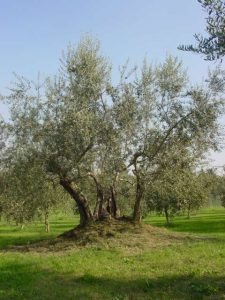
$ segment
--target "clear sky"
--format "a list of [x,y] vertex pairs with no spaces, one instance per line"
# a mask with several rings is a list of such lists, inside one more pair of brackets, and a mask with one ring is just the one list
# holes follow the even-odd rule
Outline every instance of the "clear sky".
[[[0,0],[0,94],[7,94],[7,88],[13,80],[13,72],[32,79],[37,77],[38,71],[43,76],[50,75],[56,73],[59,65],[59,59],[63,50],[70,43],[75,45],[86,32],[92,34],[100,40],[103,53],[109,57],[114,67],[113,73],[115,77],[118,66],[122,64],[129,58],[131,64],[140,63],[145,55],[153,63],[162,61],[168,53],[180,57],[188,70],[192,83],[201,82],[203,77],[207,75],[207,70],[209,65],[213,68],[215,63],[206,63],[201,56],[177,50],[177,46],[182,43],[187,44],[194,42],[193,33],[198,32],[204,32],[206,14],[203,11],[197,0],[87,0]],[[216,165],[225,164],[225,152],[214,155]],[[0,103],[0,113],[7,118],[7,109]]]

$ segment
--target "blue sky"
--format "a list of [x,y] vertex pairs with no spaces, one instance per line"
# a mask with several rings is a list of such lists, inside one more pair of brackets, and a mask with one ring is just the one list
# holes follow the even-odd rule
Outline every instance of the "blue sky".
[[[0,0],[0,94],[7,94],[7,88],[13,80],[13,72],[32,79],[37,77],[38,71],[43,77],[56,73],[59,65],[59,59],[63,51],[69,43],[76,44],[84,34],[89,33],[99,38],[103,53],[109,57],[114,67],[113,71],[114,77],[119,66],[129,58],[131,64],[137,64],[142,62],[144,56],[147,56],[148,60],[153,63],[162,61],[168,53],[180,57],[188,70],[192,83],[201,82],[203,77],[206,76],[209,63],[205,62],[201,56],[176,50],[177,46],[182,43],[186,44],[194,42],[193,33],[198,32],[204,32],[206,14],[203,11],[197,0],[115,0],[111,1],[95,0],[6,0]],[[217,166],[225,162],[225,154],[215,155]],[[0,104],[0,111],[3,116],[7,116],[7,108]],[[210,62],[212,68],[216,65]]]

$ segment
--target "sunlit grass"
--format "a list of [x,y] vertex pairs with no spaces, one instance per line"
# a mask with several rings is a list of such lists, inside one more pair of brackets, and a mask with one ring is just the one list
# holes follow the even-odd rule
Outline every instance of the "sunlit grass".
[[[190,219],[187,219],[187,216],[177,216],[172,219],[171,225],[167,227],[170,230],[180,232],[185,232],[203,235],[225,238],[225,208],[221,207],[215,207],[213,208],[208,208],[202,209],[196,213],[191,215]],[[157,214],[153,214],[145,218],[145,222],[156,226],[161,226],[159,227],[165,226],[165,217],[156,215]]]

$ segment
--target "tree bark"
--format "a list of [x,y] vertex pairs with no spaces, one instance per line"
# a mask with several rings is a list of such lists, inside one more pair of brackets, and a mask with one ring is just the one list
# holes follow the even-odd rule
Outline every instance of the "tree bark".
[[109,202],[108,204],[111,216],[115,218],[119,217],[119,214],[117,204],[117,195],[116,191],[115,184],[114,184],[110,186],[110,195]]
[[102,218],[100,217],[106,213],[105,203],[105,199],[104,194],[102,187],[97,179],[97,177],[92,173],[87,174],[92,177],[94,180],[96,186],[97,198],[95,207],[94,212],[94,218],[98,219]]
[[103,192],[101,189],[97,188],[97,198],[96,205],[94,211],[94,216],[97,220],[98,219],[103,215],[105,211],[104,204],[105,200]]
[[137,173],[136,176],[137,181],[136,186],[136,195],[134,208],[133,215],[133,221],[136,222],[140,222],[141,220],[141,202],[143,195],[143,189],[140,176]]
[[60,183],[63,187],[71,196],[75,201],[77,205],[80,216],[80,226],[82,226],[82,227],[86,225],[93,220],[93,215],[86,198],[79,190],[76,186],[73,186],[71,181],[67,179],[63,178],[65,179],[60,179]]
[[111,217],[116,218],[120,217],[120,210],[118,209],[117,202],[117,197],[116,184],[118,180],[119,176],[119,172],[117,172],[115,177],[112,183],[109,188],[109,194],[110,196],[108,198],[108,205],[107,209]]
[[117,195],[116,191],[115,184],[114,184],[110,186],[111,198],[111,214],[114,218],[118,218],[120,215],[119,210],[117,206]]

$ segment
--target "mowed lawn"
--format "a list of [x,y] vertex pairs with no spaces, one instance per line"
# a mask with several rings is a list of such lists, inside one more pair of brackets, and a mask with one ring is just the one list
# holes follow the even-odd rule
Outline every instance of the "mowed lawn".
[[[158,246],[148,249],[132,251],[124,249],[97,247],[76,248],[72,250],[48,251],[17,251],[10,249],[10,245],[24,244],[28,245],[34,241],[53,238],[64,231],[73,227],[79,220],[75,217],[55,216],[51,221],[51,234],[45,234],[43,225],[38,223],[27,226],[22,230],[14,226],[9,226],[2,223],[0,227],[0,300],[39,300],[96,299],[103,300],[112,299],[116,300],[123,299],[205,299],[225,299],[225,208],[215,208],[202,210],[188,220],[183,216],[178,217],[173,220],[173,224],[167,230],[178,232],[182,235],[189,235],[197,238],[184,239],[181,243],[168,246]],[[163,217],[151,215],[146,218],[144,222],[159,226],[164,226],[165,222]]]

